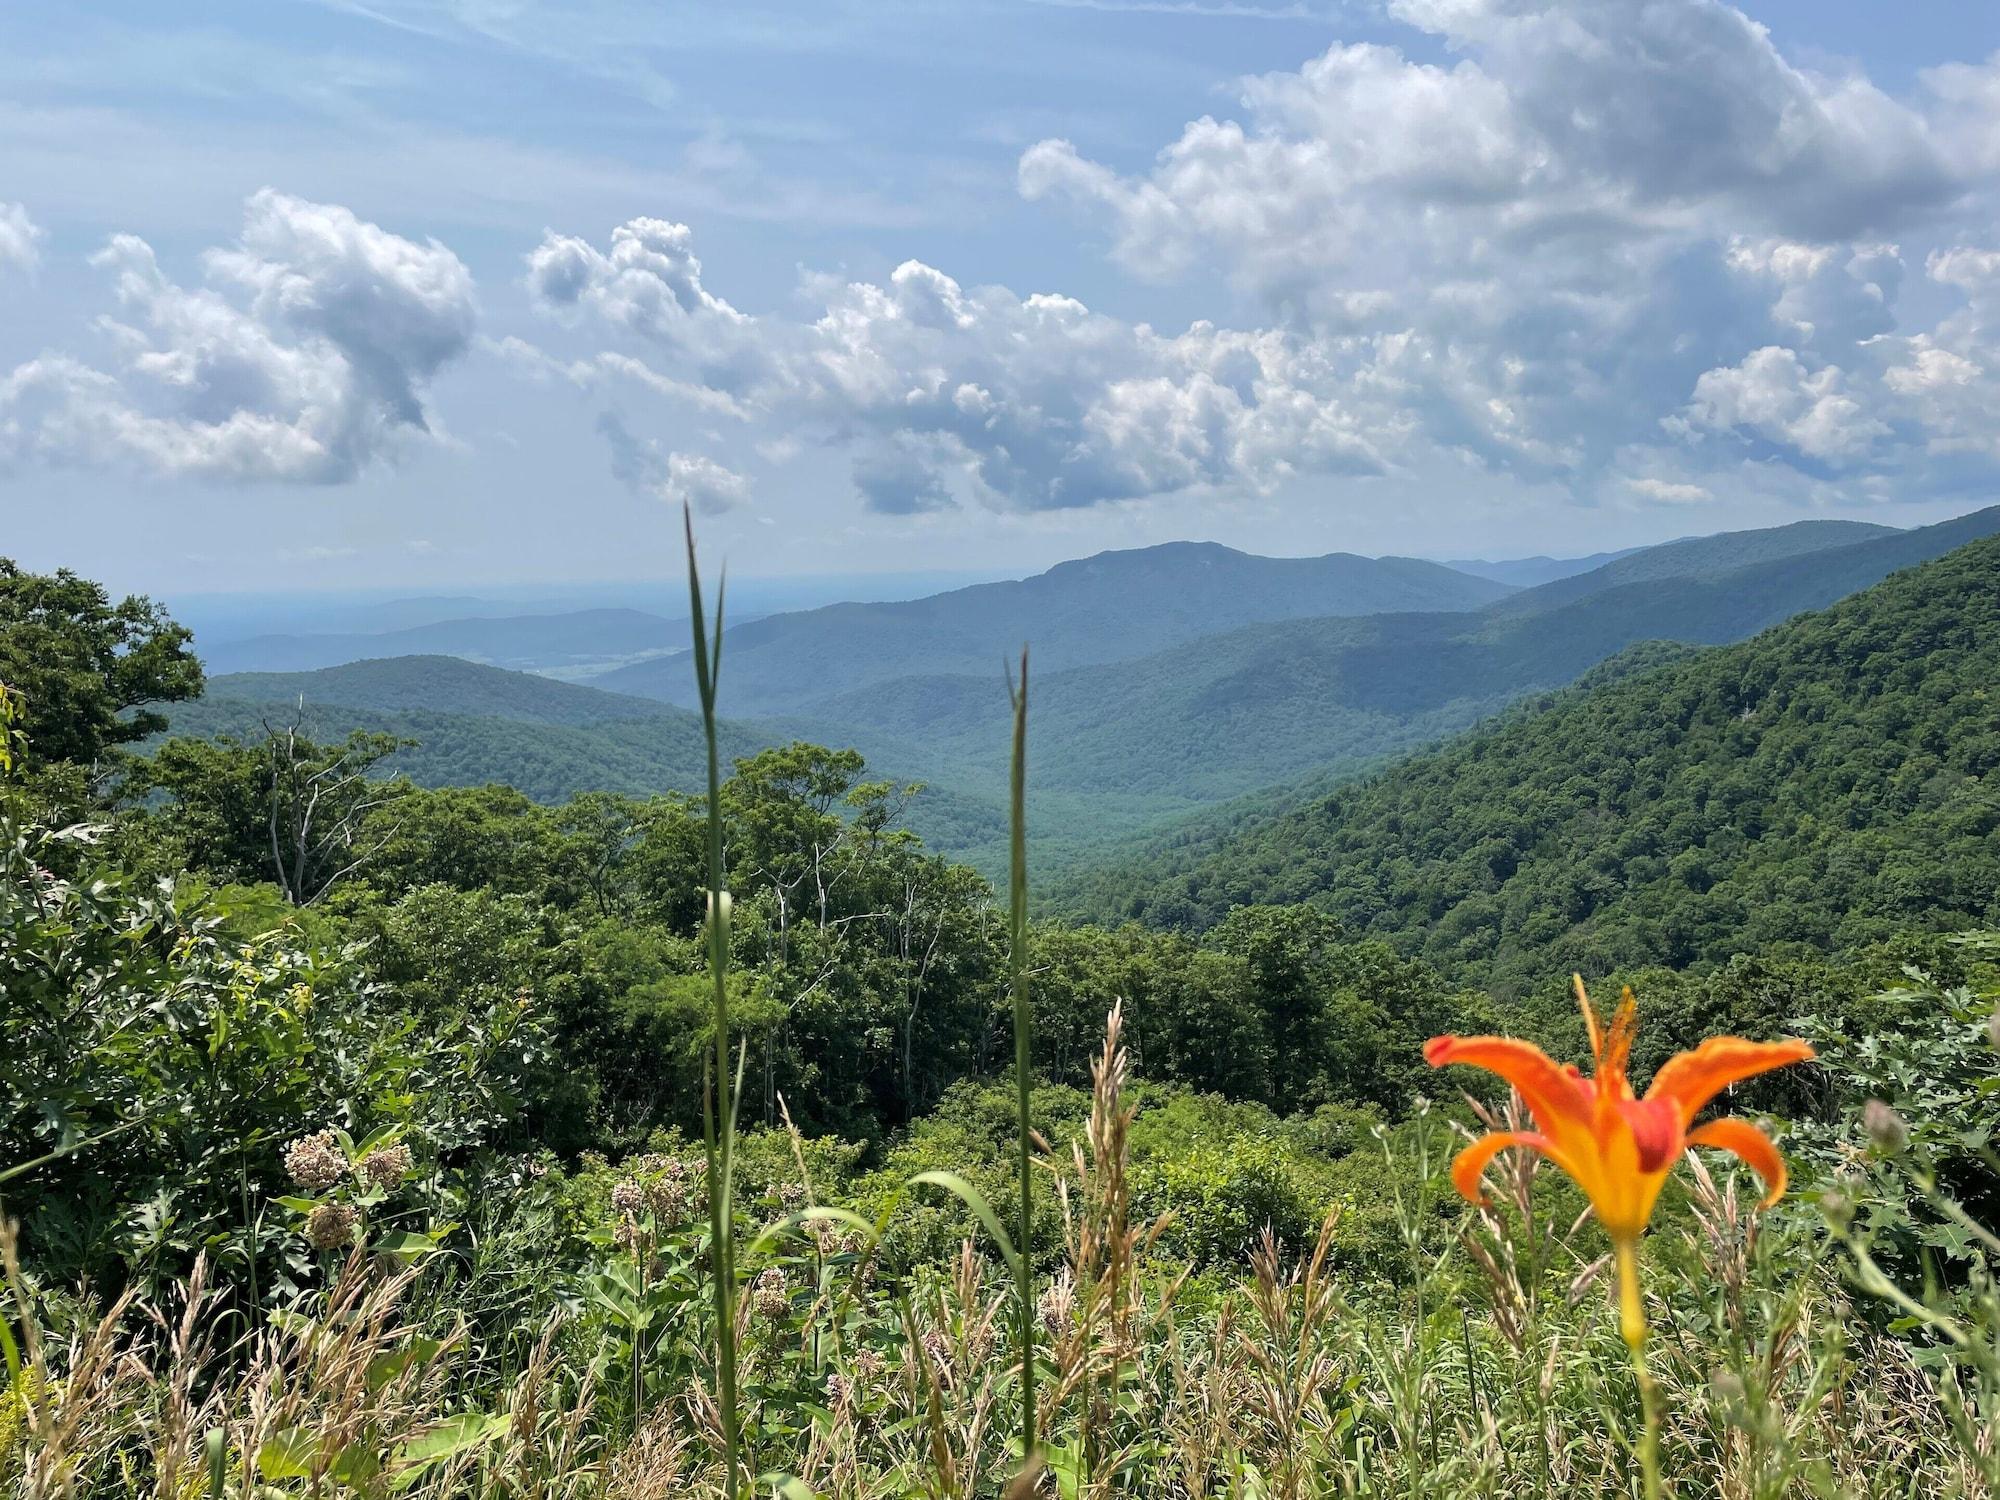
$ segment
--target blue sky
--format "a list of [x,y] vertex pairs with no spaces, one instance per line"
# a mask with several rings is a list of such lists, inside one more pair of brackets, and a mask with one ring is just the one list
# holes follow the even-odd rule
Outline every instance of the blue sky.
[[1738,9],[1705,0],[1354,0],[1350,3],[543,4],[520,0],[263,0],[263,4],[35,6],[0,11],[0,551],[156,590],[572,582],[661,572],[684,498],[717,548],[750,574],[1029,568],[1101,548],[1199,536],[1269,552],[1572,553],[1822,514],[1921,524],[1994,496],[2000,388],[2000,7],[1790,0]]

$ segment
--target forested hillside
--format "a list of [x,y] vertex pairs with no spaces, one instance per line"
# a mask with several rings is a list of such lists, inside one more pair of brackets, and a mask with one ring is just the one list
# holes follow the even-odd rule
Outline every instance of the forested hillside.
[[[1098,817],[1086,808],[1064,826],[1116,837],[1178,813],[1288,782],[1348,775],[1460,730],[1527,693],[1560,686],[1641,641],[1724,644],[1865,587],[1896,570],[2000,529],[2000,508],[1930,527],[1882,534],[1851,544],[1844,523],[1815,523],[1681,543],[1628,556],[1592,574],[1523,592],[1482,611],[1296,620],[1245,628],[1133,661],[1038,675],[1037,719],[1065,752],[1032,768],[1036,785],[1046,796],[1107,799]],[[786,727],[809,738],[859,745],[874,759],[997,806],[1003,771],[1005,700],[991,675],[905,679],[828,700]],[[1729,568],[1742,555],[1769,555],[1773,559]]]
[[309,671],[228,673],[208,677],[206,698],[263,704],[304,701],[309,705],[393,711],[421,710],[433,713],[462,714],[548,724],[579,725],[612,720],[663,716],[659,702],[572,684],[533,674],[487,666],[449,655],[410,655],[364,660]]
[[[511,786],[542,802],[558,802],[591,790],[636,795],[695,790],[702,782],[703,747],[699,722],[689,712],[654,703],[646,717],[623,716],[582,723],[416,708],[387,710],[308,701],[302,714],[296,701],[205,698],[171,707],[167,716],[174,735],[259,743],[270,729],[297,721],[315,739],[338,741],[357,731],[390,736],[401,744],[379,764],[382,772],[406,775],[420,786],[476,786],[491,782]],[[731,756],[750,754],[770,741],[751,729],[728,725],[722,742]]]
[[[1047,830],[1034,846],[1038,875],[1062,875],[1138,838],[1168,835],[1178,821],[1250,795],[1325,787],[1466,728],[1526,694],[1562,685],[1639,641],[1668,638],[1694,644],[1730,642],[2000,526],[2000,510],[1908,532],[1826,521],[1700,539],[1634,552],[1590,573],[1513,594],[1481,610],[1335,616],[1258,624],[1117,663],[1054,671],[1041,642],[1115,606],[1134,557],[1161,567],[1259,571],[1270,561],[1202,547],[1167,557],[1115,553],[1095,582],[1085,571],[1062,578],[1056,618],[1022,623],[1034,645],[1038,722],[1065,746],[1062,757],[1038,758],[1031,771]],[[595,789],[631,794],[693,787],[695,739],[686,712],[649,700],[438,657],[404,657],[298,674],[230,674],[214,679],[206,699],[174,708],[175,733],[253,735],[290,715],[301,696],[320,734],[337,737],[359,727],[414,741],[383,764],[427,786],[501,781],[548,801]],[[1004,867],[1005,701],[996,654],[975,673],[901,676],[762,718],[731,718],[724,731],[731,756],[794,740],[857,747],[881,774],[926,785],[907,816],[932,844],[996,875]],[[944,622],[922,648],[947,652],[1023,600],[996,584],[899,605],[853,607],[900,630],[929,613]],[[730,632],[731,647],[768,625],[809,664],[821,648],[781,622],[835,617],[826,613],[753,622]],[[1300,589],[1321,588],[1333,559],[1298,559]],[[1142,619],[1134,605],[1123,639],[1173,626]],[[742,691],[743,662],[731,657],[731,703]],[[1303,593],[1277,600],[1230,607],[1294,608]]]
[[1309,901],[1355,935],[1375,936],[1506,993],[1556,970],[1717,963],[1738,952],[1839,951],[1901,929],[1947,927],[1994,916],[2000,885],[2000,697],[2000,540],[1985,539],[1749,641],[1619,681],[1520,706],[1497,725],[1232,836],[1212,850],[1171,851],[1097,875],[1070,894],[1071,909],[1202,929],[1242,901]]

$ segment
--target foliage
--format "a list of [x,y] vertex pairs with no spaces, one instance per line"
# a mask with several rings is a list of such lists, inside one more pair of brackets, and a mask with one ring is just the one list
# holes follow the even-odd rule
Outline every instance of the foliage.
[[191,632],[171,621],[160,606],[142,597],[129,597],[114,605],[103,587],[64,570],[46,576],[28,572],[0,557],[0,677],[23,706],[22,726],[41,759],[93,765],[111,748],[163,729],[165,721],[152,711],[129,712],[149,703],[182,701],[199,695],[204,681],[201,665],[190,650]]
[[67,880],[51,865],[97,835],[90,827],[42,828],[0,813],[0,1161],[11,1173],[37,1162],[7,1187],[8,1207],[28,1224],[42,1267],[57,1278],[155,1286],[185,1273],[197,1253],[219,1260],[251,1286],[297,1276],[298,1262],[281,1229],[256,1210],[283,1180],[278,1147],[305,1124],[400,1125],[437,1154],[460,1152],[505,1133],[520,1072],[539,1051],[538,1024],[516,1000],[456,1000],[421,1018],[371,979],[353,951],[316,949],[282,926],[246,943],[225,936],[226,910],[187,902],[170,888],[146,889],[113,871]]
[[1495,727],[1259,826],[1183,867],[1134,868],[1100,880],[1106,909],[1165,925],[1210,926],[1247,900],[1310,901],[1358,935],[1379,936],[1443,968],[1515,994],[1541,975],[1649,963],[1677,969],[1724,962],[1733,954],[1848,950],[1905,929],[1946,928],[1985,918],[2000,887],[1999,818],[1990,776],[2000,759],[2000,721],[1988,689],[2000,649],[2000,542],[1984,541],[1737,647],[1520,710]]
[[229,880],[269,879],[296,905],[312,905],[375,859],[397,831],[393,816],[380,816],[409,790],[407,781],[380,779],[376,769],[401,747],[392,737],[356,730],[342,744],[320,745],[300,733],[296,721],[266,723],[259,743],[170,739],[151,757],[130,763],[119,790],[123,800],[151,813],[153,826],[143,836],[165,845],[166,864],[199,869]]
[[[551,807],[505,787],[421,789],[344,773],[343,746],[292,745],[300,776],[327,767],[352,797],[340,843],[367,856],[304,908],[266,880],[271,749],[168,743],[100,821],[48,821],[49,798],[0,777],[0,1221],[0,1356],[0,1483],[33,1494],[332,1496],[999,1495],[1024,1465],[1058,1495],[1626,1495],[1640,1426],[1591,1224],[1574,1189],[1512,1155],[1490,1175],[1497,1201],[1465,1210],[1442,1178],[1458,1130],[1507,1121],[1507,1098],[1430,1105],[1417,1044],[1432,1032],[1516,1030],[1576,1057],[1582,1037],[1551,954],[1617,959],[1648,1012],[1634,1073],[1713,1031],[1774,1037],[1806,1013],[1825,1065],[1740,1091],[1728,1111],[1782,1115],[1802,1191],[1760,1222],[1742,1184],[1690,1167],[1647,1238],[1665,1468],[1684,1497],[1981,1495],[1995,1484],[1993,1055],[1995,938],[1947,939],[1992,858],[1973,830],[1995,734],[1979,686],[2000,618],[1991,550],[1979,549],[1730,654],[1651,653],[1493,736],[1335,799],[1370,818],[1307,904],[1226,903],[1196,930],[1007,923],[979,874],[934,855],[903,825],[907,785],[872,777],[860,754],[800,741],[749,751],[690,794],[588,795]],[[1745,885],[1761,902],[1658,914],[1648,860],[1714,846],[1746,830],[1712,890],[1807,850],[1879,837],[1905,853],[1906,897],[1828,914],[1823,903],[1894,873],[1863,862],[1812,869],[1824,891]],[[1531,925],[1480,951],[1452,906],[1426,911],[1471,859],[1528,914],[1573,899],[1578,868],[1613,887],[1574,932]],[[1508,828],[1522,837],[1518,886],[1493,863]],[[1008,979],[1028,1066],[1010,1070]],[[1484,827],[1475,855],[1451,856],[1462,823]]]

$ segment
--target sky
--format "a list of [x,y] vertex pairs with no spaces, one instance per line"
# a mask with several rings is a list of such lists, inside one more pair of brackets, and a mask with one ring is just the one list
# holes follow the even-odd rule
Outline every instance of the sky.
[[664,577],[677,565],[678,507],[692,505],[705,548],[748,576],[1030,570],[1107,548],[1206,538],[1269,554],[1563,555],[1827,515],[1923,525],[2000,496],[2000,8],[1978,0],[1766,0],[842,0],[624,4],[606,0],[255,0],[172,7],[141,1],[0,8],[0,553],[151,592],[448,588]]

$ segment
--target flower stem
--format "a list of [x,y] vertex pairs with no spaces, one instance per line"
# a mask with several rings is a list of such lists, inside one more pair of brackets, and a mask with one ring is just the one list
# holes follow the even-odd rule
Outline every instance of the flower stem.
[[1018,685],[1009,684],[1014,716],[1010,777],[1009,975],[1015,1033],[1015,1064],[1018,1116],[1019,1221],[1015,1262],[1017,1335],[1021,1365],[1021,1438],[1023,1473],[1032,1470],[1036,1453],[1036,1418],[1032,1238],[1033,1222],[1031,1154],[1031,1012],[1027,972],[1027,894],[1025,789],[1028,674],[1028,652],[1023,646]]
[[723,622],[721,589],[718,593],[712,644],[708,637],[690,511],[684,509],[689,578],[692,645],[707,753],[708,914],[707,925],[708,964],[713,984],[711,1084],[704,1092],[704,1139],[708,1176],[711,1268],[713,1272],[716,1355],[726,1500],[738,1496],[741,1431],[737,1384],[735,1239],[732,1195],[737,1097],[741,1073],[729,1070],[730,1016],[728,983],[730,906],[725,881],[716,706]]
[[1640,1285],[1637,1237],[1619,1237],[1614,1243],[1620,1302],[1620,1331],[1630,1353],[1640,1398],[1643,1425],[1638,1451],[1644,1482],[1645,1500],[1662,1500],[1663,1493],[1659,1461],[1659,1442],[1661,1423],[1660,1392],[1644,1357],[1647,1326]]

